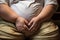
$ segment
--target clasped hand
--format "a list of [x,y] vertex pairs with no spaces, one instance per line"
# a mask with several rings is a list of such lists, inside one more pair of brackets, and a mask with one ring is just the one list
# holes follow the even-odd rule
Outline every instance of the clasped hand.
[[38,23],[39,25],[39,21],[37,17],[32,18],[30,22],[29,22],[25,19],[21,17],[18,17],[16,21],[16,27],[19,32],[21,32],[26,36],[30,36],[34,34],[39,28]]

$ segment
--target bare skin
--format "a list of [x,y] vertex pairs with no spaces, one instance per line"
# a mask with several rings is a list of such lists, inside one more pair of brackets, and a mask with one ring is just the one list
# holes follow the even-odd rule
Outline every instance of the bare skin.
[[[55,10],[56,12],[56,6],[54,5],[48,5],[43,8],[39,15],[31,19],[31,21],[29,22],[24,18],[21,17],[16,14],[9,6],[5,4],[1,4],[0,7],[1,11],[0,9],[0,15],[1,13],[0,17],[1,17],[6,20],[11,22],[15,23],[18,31],[24,33],[25,35],[26,36],[30,36],[35,33],[38,29],[39,28],[41,27],[39,26],[37,26],[39,22],[40,22],[40,23],[49,19],[49,17],[50,19],[53,14]],[[31,27],[29,28],[28,28],[29,25]],[[6,9],[6,10],[5,11],[5,9]],[[27,34],[28,32],[28,35]],[[27,26],[27,25],[28,25],[28,26]]]
[[[17,30],[21,32],[22,31],[26,29],[28,30],[26,24],[29,22],[27,20],[17,15],[7,4],[1,4],[0,7],[1,11],[0,9],[0,17],[6,20],[7,21],[17,24],[16,25]],[[26,27],[25,28],[25,26],[26,26]],[[20,29],[19,30],[19,28],[20,28]],[[22,30],[22,28],[23,28],[23,29]]]
[[49,5],[45,6],[39,15],[31,19],[31,20],[28,25],[30,25],[31,26],[29,30],[30,30],[30,31],[35,33],[40,27],[39,25],[38,27],[39,21],[41,23],[42,22],[50,19],[56,10],[56,6],[54,5]]

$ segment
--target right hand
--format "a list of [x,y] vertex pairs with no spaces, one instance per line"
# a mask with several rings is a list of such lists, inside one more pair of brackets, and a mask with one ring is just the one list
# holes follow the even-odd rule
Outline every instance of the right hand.
[[19,32],[26,33],[27,30],[28,32],[28,25],[27,27],[28,21],[22,17],[18,17],[16,21],[16,27]]

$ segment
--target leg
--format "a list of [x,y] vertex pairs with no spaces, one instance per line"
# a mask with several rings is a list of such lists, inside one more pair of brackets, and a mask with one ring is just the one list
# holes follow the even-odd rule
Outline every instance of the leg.
[[38,33],[38,34],[31,38],[33,40],[58,40],[59,35],[58,37],[59,32],[58,31],[58,27],[52,22],[48,22],[50,21],[46,22],[45,22],[41,24],[41,27]]
[[18,32],[17,31],[15,27],[12,23],[9,23],[0,19],[0,40],[23,40],[24,38],[23,34]]

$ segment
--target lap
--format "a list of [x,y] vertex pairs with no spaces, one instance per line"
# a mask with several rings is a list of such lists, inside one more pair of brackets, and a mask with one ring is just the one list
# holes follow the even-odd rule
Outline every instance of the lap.
[[10,39],[15,39],[13,40],[17,39],[15,40],[19,39],[22,40],[24,38],[23,34],[18,32],[16,29],[14,24],[12,23],[7,22],[0,19],[0,39],[7,39],[5,40]]
[[[39,31],[37,31],[37,34],[32,37],[29,37],[33,40],[58,40],[57,36],[58,38],[58,28],[53,22],[49,21],[46,22],[43,22],[41,25],[41,27]],[[24,37],[22,33],[19,33],[16,29],[14,24],[1,20],[0,21],[0,38],[4,40],[6,39],[7,40],[12,39],[16,40],[14,39],[18,40],[21,39],[19,40],[23,40]]]
[[58,34],[59,34],[57,25],[56,25],[51,21],[46,21],[48,22],[43,22],[41,25],[41,27],[37,34],[32,37],[33,40],[58,40],[58,36],[59,38]]

